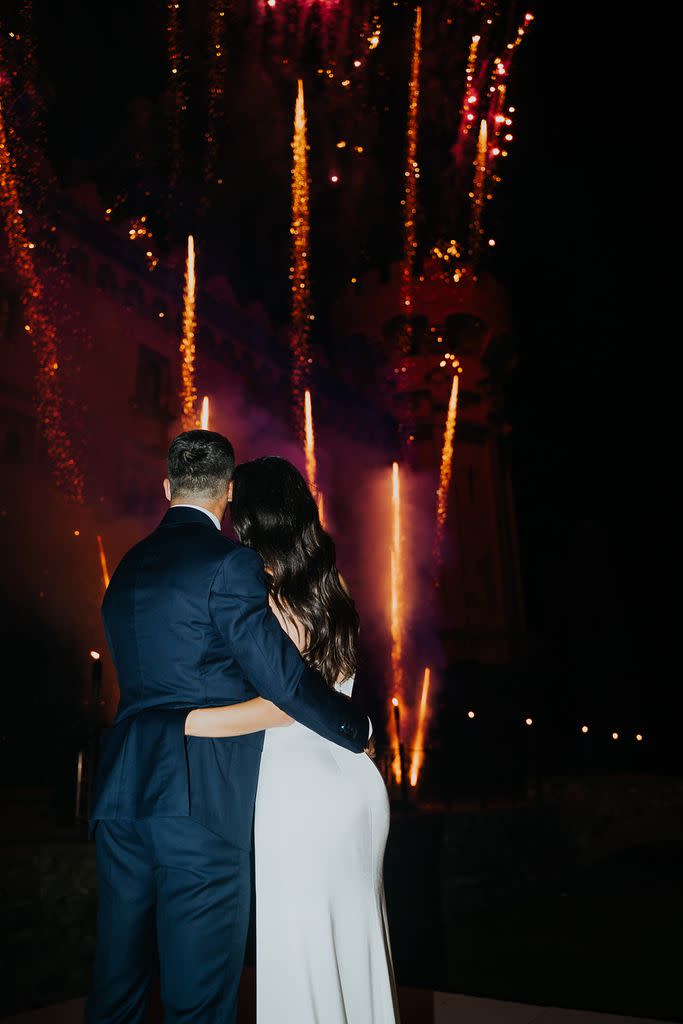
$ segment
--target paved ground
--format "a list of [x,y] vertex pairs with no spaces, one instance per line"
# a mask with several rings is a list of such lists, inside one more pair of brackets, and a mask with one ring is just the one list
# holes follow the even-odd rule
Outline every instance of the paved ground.
[[[650,1020],[583,1011],[550,1008],[413,989],[402,989],[401,994],[402,1024],[658,1024]],[[83,1000],[74,1000],[58,1006],[13,1017],[6,1020],[5,1024],[81,1024],[83,1015]],[[239,1018],[239,1024],[250,1024],[254,1021],[253,994],[247,990]]]

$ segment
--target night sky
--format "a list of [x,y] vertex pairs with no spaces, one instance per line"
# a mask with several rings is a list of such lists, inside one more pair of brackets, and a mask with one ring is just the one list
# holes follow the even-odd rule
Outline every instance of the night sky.
[[[549,684],[601,691],[605,700],[626,700],[636,712],[647,698],[665,695],[668,682],[658,665],[661,650],[657,542],[662,498],[653,427],[653,380],[664,368],[649,363],[654,327],[648,322],[656,302],[653,253],[653,187],[659,209],[668,210],[671,179],[657,172],[652,150],[657,148],[654,89],[661,90],[662,59],[650,67],[653,25],[625,20],[624,5],[610,2],[587,6],[534,1],[529,7],[537,17],[515,68],[516,139],[489,222],[498,242],[490,267],[510,287],[518,363],[508,382],[507,410],[527,598],[532,660]],[[51,157],[64,184],[95,178],[105,192],[111,188],[137,112],[146,111],[150,140],[164,131],[162,95],[164,76],[163,3],[123,1],[113,5],[74,3],[68,7],[35,0],[41,87],[46,97]],[[281,257],[288,216],[286,164],[273,179],[268,200],[282,212],[273,220],[273,246],[263,245],[263,222],[248,234],[225,215],[223,239],[212,239],[215,259],[222,259],[243,298],[261,297],[277,320],[283,317],[287,283]],[[243,203],[257,216],[266,182],[258,176]],[[289,135],[290,125],[252,124],[254,146],[273,129]],[[334,298],[334,286],[320,269],[319,294]],[[400,241],[400,223],[386,236],[387,257]],[[240,188],[248,181],[233,167]],[[395,144],[389,124],[387,148]],[[324,222],[324,199],[317,208]]]

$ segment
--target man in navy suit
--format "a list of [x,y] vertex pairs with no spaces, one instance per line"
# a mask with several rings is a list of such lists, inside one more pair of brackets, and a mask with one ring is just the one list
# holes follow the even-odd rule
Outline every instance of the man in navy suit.
[[123,557],[104,598],[103,619],[120,686],[119,711],[102,747],[90,821],[96,837],[99,898],[94,984],[86,1009],[87,1024],[130,1024],[144,1020],[158,958],[166,1023],[227,1024],[234,1021],[249,917],[251,833],[263,733],[223,739],[185,738],[185,719],[191,708],[239,703],[260,694],[317,733],[357,753],[367,746],[370,722],[305,664],[270,610],[260,556],[223,536],[219,528],[228,503],[235,454],[229,441],[215,432],[192,430],[177,437],[169,449],[166,494],[172,505],[158,528]]

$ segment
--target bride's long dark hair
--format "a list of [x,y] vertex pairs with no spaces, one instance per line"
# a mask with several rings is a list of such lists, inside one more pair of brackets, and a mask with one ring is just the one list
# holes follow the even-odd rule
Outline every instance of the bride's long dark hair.
[[321,526],[317,506],[303,477],[291,463],[278,457],[264,457],[239,465],[234,471],[231,516],[235,532],[241,543],[257,551],[263,559],[272,598],[283,616],[296,619],[305,632],[304,658],[311,667],[319,671],[330,685],[353,674],[356,668],[356,649],[359,621],[355,605],[337,572],[335,544]]

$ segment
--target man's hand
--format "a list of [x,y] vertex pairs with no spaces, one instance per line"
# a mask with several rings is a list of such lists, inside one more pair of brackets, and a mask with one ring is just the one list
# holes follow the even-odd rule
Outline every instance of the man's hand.
[[367,756],[374,760],[376,756],[376,749],[375,736],[373,732],[373,735],[369,738],[367,748],[366,746],[365,752]]

